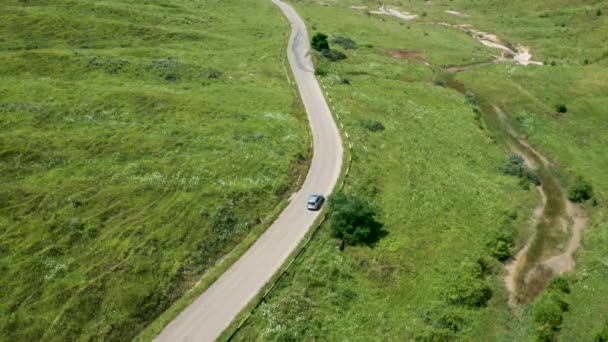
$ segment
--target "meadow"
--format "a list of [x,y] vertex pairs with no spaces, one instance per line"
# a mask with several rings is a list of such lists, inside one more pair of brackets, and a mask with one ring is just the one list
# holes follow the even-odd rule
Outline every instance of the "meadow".
[[[420,16],[413,22],[370,13],[379,4],[359,1],[335,1],[322,4],[316,1],[293,2],[312,32],[319,31],[334,37],[349,37],[359,48],[342,50],[348,57],[337,63],[318,58],[316,66],[324,71],[321,77],[354,144],[352,172],[344,192],[367,198],[376,206],[388,235],[372,246],[348,246],[340,253],[326,226],[294,268],[236,336],[236,340],[475,340],[518,341],[538,338],[541,319],[552,321],[543,332],[553,340],[586,341],[595,339],[605,327],[608,269],[606,262],[606,178],[602,171],[608,167],[604,152],[607,141],[606,110],[606,53],[602,40],[608,27],[602,2],[517,2],[456,0],[452,1],[388,1],[384,2]],[[552,162],[551,172],[566,190],[581,175],[593,185],[594,199],[581,205],[590,219],[577,254],[576,271],[565,274],[569,294],[556,295],[555,284],[533,301],[510,307],[503,279],[506,270],[495,255],[496,239],[509,229],[514,230],[516,252],[530,235],[530,219],[539,199],[535,188],[503,173],[503,167],[510,152],[504,133],[489,124],[493,116],[472,106],[473,99],[502,107],[510,124]],[[466,97],[437,80],[444,66],[474,64],[493,60],[498,50],[485,47],[462,32],[432,22],[470,23],[477,29],[496,34],[510,47],[520,43],[531,47],[534,60],[543,61],[545,66],[518,66],[511,63],[478,66],[452,76],[472,95]],[[559,296],[562,313],[553,312],[548,302]],[[449,15],[446,10],[460,11],[469,17]],[[567,105],[567,113],[557,113],[560,104]],[[547,307],[550,316],[539,318]]]
[[289,83],[285,51],[289,25],[269,2],[156,0],[148,1],[6,1],[0,5],[0,306],[0,340],[13,341],[51,340],[130,340],[186,292],[223,256],[251,234],[259,234],[289,197],[306,171],[310,141],[305,114],[295,91]]

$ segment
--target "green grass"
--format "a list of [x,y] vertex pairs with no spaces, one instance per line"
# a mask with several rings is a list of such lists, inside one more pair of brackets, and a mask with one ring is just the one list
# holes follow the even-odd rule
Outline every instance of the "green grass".
[[79,340],[102,339],[125,340],[133,337],[187,291],[221,257],[247,236],[248,241],[260,233],[294,188],[307,164],[309,141],[304,113],[293,88],[288,84],[285,54],[288,26],[274,6],[265,2],[227,1],[172,1],[78,1],[3,2],[0,18],[0,254],[0,333],[6,340]]
[[[607,105],[606,47],[600,43],[607,32],[606,14],[597,17],[596,10],[606,6],[600,2],[517,2],[456,0],[452,1],[388,1],[384,3],[415,13],[427,12],[415,22],[404,22],[384,16],[370,15],[349,6],[367,5],[373,10],[376,5],[357,1],[326,2],[327,6],[315,1],[296,2],[297,8],[312,29],[334,36],[354,38],[360,48],[345,51],[349,58],[333,64],[318,59],[317,66],[329,72],[324,81],[354,144],[353,171],[344,191],[372,199],[389,234],[374,247],[350,247],[341,253],[334,248],[336,242],[324,229],[291,273],[237,335],[237,340],[388,340],[439,339],[519,341],[533,338],[528,304],[512,311],[508,308],[501,264],[491,260],[489,272],[482,279],[494,292],[486,307],[473,309],[447,303],[444,297],[455,281],[467,279],[460,263],[489,255],[491,243],[507,212],[515,212],[519,248],[530,233],[527,221],[539,198],[533,189],[525,190],[500,172],[508,154],[506,133],[489,124],[490,132],[480,129],[474,115],[461,94],[432,84],[440,66],[476,63],[491,59],[496,50],[487,49],[459,31],[428,25],[432,22],[470,23],[479,30],[497,34],[505,43],[530,45],[534,60],[555,62],[556,66],[528,67],[500,64],[471,69],[455,77],[481,101],[498,105],[506,112],[509,122],[554,164],[548,171],[566,188],[579,175],[589,180],[595,189],[597,205],[583,205],[591,221],[584,233],[583,245],[577,253],[578,268],[567,276],[573,291],[565,297],[571,308],[565,313],[558,339],[566,341],[591,341],[605,324],[608,271],[606,221],[607,161],[604,150],[608,142],[605,109]],[[393,59],[385,49],[419,51],[418,58]],[[382,123],[386,130],[372,133],[363,126],[372,120]],[[471,18],[460,18],[444,13],[445,9],[466,12]],[[556,104],[567,104],[567,114],[555,114]],[[351,85],[341,84],[340,79],[347,78]]]

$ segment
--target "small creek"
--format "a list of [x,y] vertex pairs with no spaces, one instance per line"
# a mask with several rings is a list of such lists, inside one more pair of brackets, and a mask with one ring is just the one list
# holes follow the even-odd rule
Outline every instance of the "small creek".
[[[528,240],[510,263],[506,265],[507,273],[504,280],[510,295],[510,303],[514,304],[528,301],[543,290],[554,275],[570,271],[575,267],[573,255],[580,244],[582,230],[585,226],[587,221],[582,211],[567,200],[564,190],[554,174],[549,159],[541,154],[522,137],[515,130],[509,123],[506,116],[500,108],[486,101],[481,100],[478,104],[482,111],[484,127],[492,131],[505,133],[504,138],[512,151],[523,156],[529,166],[536,169],[542,185],[536,187],[541,200],[534,212],[529,222],[533,229]],[[464,84],[451,77],[446,82],[447,86],[464,94],[467,90]]]

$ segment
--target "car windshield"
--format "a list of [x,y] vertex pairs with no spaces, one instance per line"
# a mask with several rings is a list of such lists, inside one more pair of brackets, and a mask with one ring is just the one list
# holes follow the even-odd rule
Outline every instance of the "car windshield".
[[318,196],[311,196],[308,201],[309,204],[315,204],[317,202],[318,198]]

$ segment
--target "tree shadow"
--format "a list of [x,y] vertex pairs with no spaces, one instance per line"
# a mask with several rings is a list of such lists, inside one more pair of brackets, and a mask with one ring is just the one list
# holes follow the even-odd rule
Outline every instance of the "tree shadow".
[[384,228],[384,224],[380,222],[374,220],[370,226],[370,231],[365,239],[361,240],[361,244],[366,245],[371,248],[375,248],[380,240],[388,235],[390,233]]

